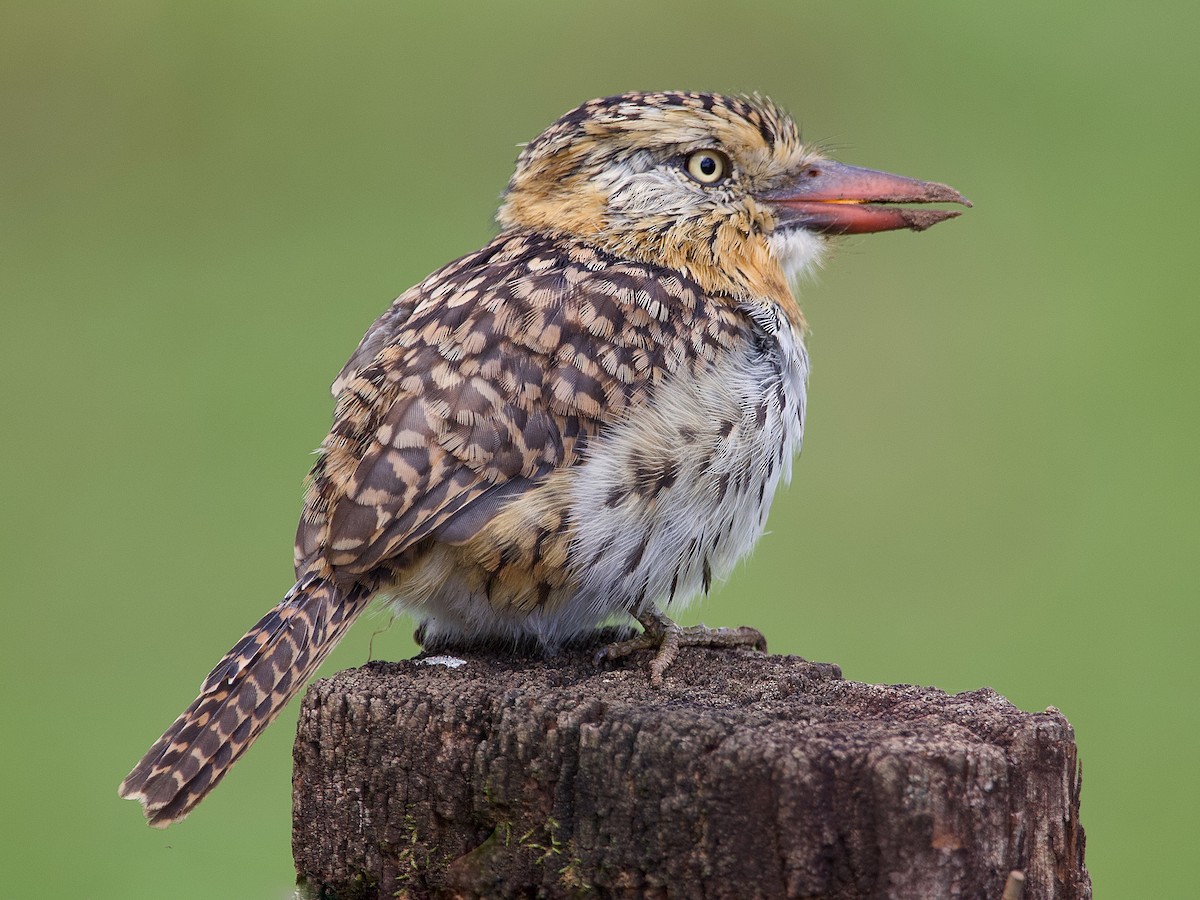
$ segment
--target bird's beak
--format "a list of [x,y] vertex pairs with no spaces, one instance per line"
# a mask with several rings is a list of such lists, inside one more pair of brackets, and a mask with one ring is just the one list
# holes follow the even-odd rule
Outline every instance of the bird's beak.
[[971,203],[950,186],[827,161],[811,163],[791,183],[757,197],[773,208],[781,224],[795,224],[810,230],[830,234],[859,234],[906,228],[919,231],[960,214],[957,210],[917,209],[876,204],[926,203],[959,203],[970,208]]

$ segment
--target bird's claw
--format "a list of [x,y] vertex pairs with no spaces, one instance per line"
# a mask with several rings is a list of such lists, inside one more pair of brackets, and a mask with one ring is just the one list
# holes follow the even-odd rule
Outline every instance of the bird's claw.
[[703,625],[681,626],[661,613],[651,612],[636,616],[645,629],[641,635],[606,646],[595,654],[593,661],[597,667],[608,661],[619,659],[642,650],[655,650],[655,654],[648,667],[652,687],[661,686],[665,672],[674,661],[683,647],[748,648],[763,652],[767,651],[767,643],[764,635],[756,629],[745,626],[734,628],[709,628]]

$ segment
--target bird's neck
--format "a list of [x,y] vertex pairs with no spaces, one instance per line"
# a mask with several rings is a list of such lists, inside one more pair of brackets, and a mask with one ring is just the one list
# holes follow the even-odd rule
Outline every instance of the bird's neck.
[[717,300],[734,306],[757,305],[778,307],[796,332],[802,335],[806,329],[806,321],[791,289],[795,277],[812,266],[812,260],[819,254],[820,240],[812,236],[809,244],[792,239],[780,242],[769,239],[756,229],[747,229],[732,221],[723,222],[710,229],[694,229],[694,223],[665,221],[636,228],[616,229],[599,219],[581,220],[582,228],[561,228],[561,217],[552,229],[543,219],[541,227],[531,228],[523,222],[525,229],[572,241],[578,241],[619,257],[650,265],[678,270]]
[[715,298],[737,305],[754,304],[774,305],[780,308],[794,328],[803,333],[806,322],[791,290],[788,274],[763,230],[758,227],[749,227],[735,219],[725,219],[713,224],[694,221],[665,222],[658,228],[639,228],[627,231],[610,229],[603,237],[606,241],[605,249],[618,255],[681,270]]

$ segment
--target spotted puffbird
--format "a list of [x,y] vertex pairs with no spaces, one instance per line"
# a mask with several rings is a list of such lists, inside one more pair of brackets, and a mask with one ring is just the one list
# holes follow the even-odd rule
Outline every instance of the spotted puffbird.
[[906,228],[920,230],[957,213],[893,204],[967,201],[946,186],[838,164],[802,141],[793,120],[765,98],[662,91],[591,100],[566,114],[522,150],[498,215],[501,232],[483,248],[448,264],[405,293],[374,323],[333,385],[337,412],[310,478],[295,545],[296,585],[218,662],[192,703],[122,782],[120,794],[140,801],[151,824],[161,827],[187,816],[295,693],[375,597],[418,615],[421,643],[526,642],[551,650],[615,617],[636,618],[645,632],[601,654],[614,659],[644,646],[655,650],[650,677],[659,682],[681,645],[766,645],[754,629],[679,628],[662,610],[686,603],[729,572],[761,535],[771,501],[802,441],[808,363],[804,319],[790,290],[795,278],[818,262],[831,236]]

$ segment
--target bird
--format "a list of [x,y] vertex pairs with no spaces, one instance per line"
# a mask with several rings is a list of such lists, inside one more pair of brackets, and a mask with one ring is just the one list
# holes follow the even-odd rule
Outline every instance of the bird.
[[775,490],[788,480],[803,438],[809,361],[804,342],[807,326],[792,289],[840,236],[904,229],[922,231],[959,211],[902,204],[970,203],[952,187],[838,163],[818,145],[804,142],[792,117],[764,96],[670,91],[632,92],[591,100],[566,113],[521,150],[497,215],[498,233],[487,245],[440,268],[398,298],[369,329],[333,384],[334,420],[309,476],[295,544],[296,585],[215,665],[195,699],[121,783],[120,796],[140,801],[149,824],[162,827],[183,818],[211,791],[374,600],[416,615],[424,648],[483,642],[532,645],[550,654],[613,620],[628,622],[634,635],[600,650],[597,661],[613,661],[648,648],[650,681],[660,684],[676,654],[689,645],[766,647],[756,629],[680,627],[667,615],[723,579],[762,535]]

